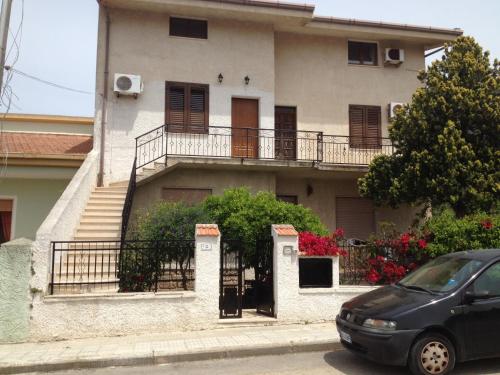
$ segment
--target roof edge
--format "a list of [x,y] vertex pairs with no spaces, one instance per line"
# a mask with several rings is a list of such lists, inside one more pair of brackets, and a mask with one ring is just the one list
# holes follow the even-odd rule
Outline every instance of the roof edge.
[[274,8],[290,10],[301,11],[305,11],[313,13],[315,9],[315,5],[306,3],[300,4],[290,2],[282,1],[258,0],[201,0],[203,1],[217,3],[221,3],[237,5],[253,6],[257,7]]
[[0,114],[0,121],[28,122],[49,123],[67,124],[84,125],[94,125],[94,118],[92,117],[73,116],[51,115],[25,114]]
[[448,28],[442,28],[427,26],[422,26],[406,24],[392,23],[363,20],[323,16],[314,16],[311,22],[313,22],[346,25],[351,26],[374,27],[389,29],[435,33],[457,36],[463,35],[463,30],[459,28],[452,29]]

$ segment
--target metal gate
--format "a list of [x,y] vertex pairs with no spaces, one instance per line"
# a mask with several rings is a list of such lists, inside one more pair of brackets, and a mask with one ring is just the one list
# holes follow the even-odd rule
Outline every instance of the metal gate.
[[273,276],[273,239],[257,240],[255,254],[255,261],[254,265],[255,269],[255,300],[257,313],[269,316],[274,318],[274,299]]
[[234,318],[242,318],[242,312],[243,277],[243,249],[240,241],[230,240],[221,240],[220,263],[220,289],[219,306],[221,319]]

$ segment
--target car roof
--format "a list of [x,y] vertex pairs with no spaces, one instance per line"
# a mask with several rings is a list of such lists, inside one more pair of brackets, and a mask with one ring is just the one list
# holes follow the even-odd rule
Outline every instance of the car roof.
[[461,258],[464,258],[483,261],[483,262],[487,262],[497,259],[495,258],[500,258],[500,249],[483,249],[479,250],[471,250],[453,253],[446,256]]

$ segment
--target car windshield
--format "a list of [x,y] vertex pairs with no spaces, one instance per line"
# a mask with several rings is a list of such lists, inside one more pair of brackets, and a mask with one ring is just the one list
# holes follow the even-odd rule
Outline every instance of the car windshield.
[[398,285],[408,288],[420,289],[435,292],[446,292],[460,286],[479,270],[484,263],[480,261],[465,258],[445,257],[440,257],[418,269],[401,280]]

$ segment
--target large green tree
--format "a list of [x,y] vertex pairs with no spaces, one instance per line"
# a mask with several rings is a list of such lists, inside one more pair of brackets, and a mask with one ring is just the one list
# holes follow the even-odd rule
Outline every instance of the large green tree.
[[402,203],[429,203],[433,205],[449,204],[459,217],[479,210],[492,211],[498,204],[500,184],[500,75],[499,62],[490,63],[489,52],[484,52],[472,37],[460,37],[446,46],[442,59],[434,61],[427,70],[417,76],[423,85],[414,94],[411,102],[397,113],[389,129],[390,138],[396,146],[396,152],[391,156],[381,156],[375,159],[370,166],[368,174],[359,180],[359,189],[361,194],[372,199],[379,205],[386,204],[395,207]]

